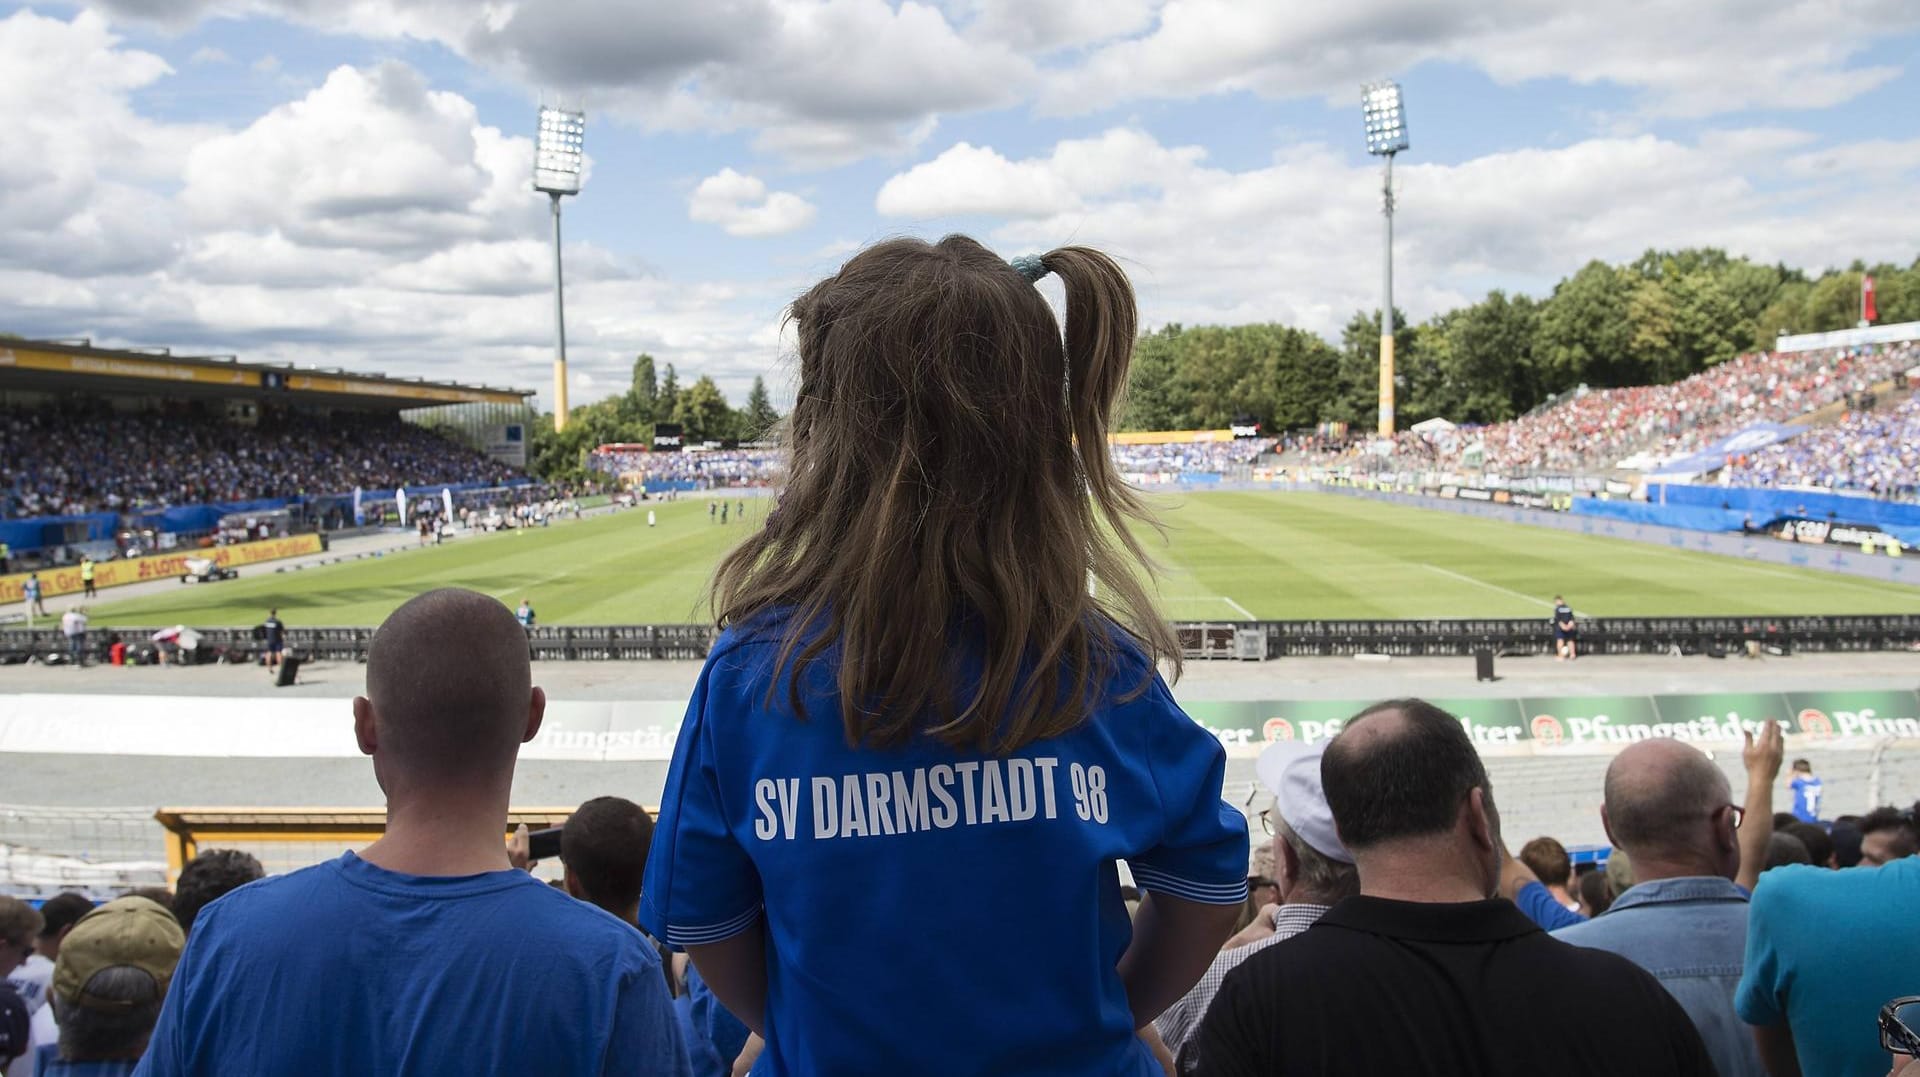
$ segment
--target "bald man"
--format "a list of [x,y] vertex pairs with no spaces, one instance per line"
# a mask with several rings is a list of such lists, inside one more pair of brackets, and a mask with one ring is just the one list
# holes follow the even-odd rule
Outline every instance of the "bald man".
[[1686,1009],[1722,1077],[1766,1074],[1755,1041],[1735,1011],[1734,998],[1743,969],[1749,894],[1734,882],[1742,862],[1739,831],[1743,809],[1733,803],[1729,782],[1719,767],[1694,746],[1667,738],[1633,743],[1614,758],[1606,773],[1601,817],[1611,843],[1627,853],[1635,869],[1636,883],[1616,900],[1604,916],[1553,933],[1564,942],[1618,953],[1651,972]]
[[366,695],[353,701],[353,733],[388,801],[385,836],[358,853],[240,888],[200,911],[140,1073],[687,1074],[688,1064],[658,958],[634,928],[509,866],[504,837],[517,748],[538,734],[544,713],[545,694],[532,684],[524,631],[504,605],[477,593],[452,589],[428,592],[400,606],[377,631],[369,652]]
[[1321,756],[1320,778],[1339,838],[1354,859],[1361,892],[1334,905],[1310,929],[1254,954],[1227,976],[1197,1035],[1200,1077],[1361,1074],[1487,1074],[1693,1075],[1710,1071],[1699,1036],[1681,1008],[1654,978],[1625,959],[1556,942],[1496,892],[1502,873],[1500,822],[1486,770],[1459,719],[1426,701],[1409,699],[1378,704],[1350,720]]

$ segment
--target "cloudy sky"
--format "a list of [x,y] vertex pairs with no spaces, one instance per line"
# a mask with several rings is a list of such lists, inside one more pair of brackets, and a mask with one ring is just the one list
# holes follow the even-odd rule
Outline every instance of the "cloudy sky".
[[1378,171],[1360,141],[1358,83],[1389,75],[1405,84],[1413,147],[1399,162],[1397,301],[1417,318],[1499,287],[1539,293],[1589,258],[1625,259],[1650,246],[1709,244],[1808,267],[1920,255],[1920,7],[1910,0],[1287,0],[385,0],[107,0],[93,5],[0,3],[0,330],[529,387],[547,386],[552,334],[547,204],[529,189],[532,119],[542,94],[589,110],[587,188],[566,205],[569,335],[576,404],[619,389],[638,350],[717,379],[737,402],[756,373],[785,389],[778,323],[783,304],[861,245],[886,236],[969,231],[1012,256],[1072,241],[1106,248],[1131,268],[1149,324],[1280,320],[1330,334],[1356,309],[1378,305]]

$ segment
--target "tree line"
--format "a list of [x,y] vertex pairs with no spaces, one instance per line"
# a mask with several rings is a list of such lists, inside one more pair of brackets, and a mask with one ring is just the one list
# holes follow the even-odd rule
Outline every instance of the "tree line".
[[[1778,334],[1838,330],[1857,324],[1862,274],[1874,277],[1879,324],[1920,320],[1920,258],[1907,267],[1856,264],[1813,277],[1782,264],[1764,265],[1711,248],[1647,253],[1622,265],[1593,261],[1559,282],[1544,300],[1495,290],[1477,302],[1409,325],[1402,311],[1394,311],[1397,418],[1401,427],[1436,416],[1467,424],[1513,419],[1558,393],[1585,384],[1596,388],[1672,382],[1746,352],[1769,347]],[[1336,345],[1311,332],[1276,324],[1187,327],[1173,324],[1143,336],[1135,353],[1123,430],[1219,429],[1238,417],[1253,416],[1269,431],[1298,430],[1333,421],[1371,430],[1377,414],[1380,321],[1378,310],[1354,313]]]
[[744,405],[735,409],[710,376],[702,376],[683,388],[673,364],[666,364],[663,376],[657,375],[655,358],[645,352],[635,357],[628,391],[569,410],[567,429],[555,433],[551,414],[541,415],[531,426],[528,463],[531,472],[550,481],[583,478],[585,456],[599,445],[613,443],[651,444],[655,423],[678,423],[688,444],[719,440],[755,440],[766,436],[779,420],[762,377],[756,377]]

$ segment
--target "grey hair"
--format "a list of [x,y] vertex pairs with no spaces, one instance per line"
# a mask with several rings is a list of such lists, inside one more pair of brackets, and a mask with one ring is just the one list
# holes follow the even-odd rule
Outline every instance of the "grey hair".
[[125,965],[108,967],[95,973],[84,986],[84,995],[91,1000],[118,1004],[110,1008],[68,1004],[56,994],[54,999],[59,1027],[59,1048],[61,1057],[69,1061],[104,1061],[138,1059],[144,1052],[161,1010],[164,995],[152,975],[140,968]]
[[1314,904],[1330,905],[1359,893],[1360,886],[1356,866],[1330,859],[1312,847],[1298,835],[1276,809],[1270,816],[1277,833],[1294,852],[1299,867],[1289,880],[1297,892]]

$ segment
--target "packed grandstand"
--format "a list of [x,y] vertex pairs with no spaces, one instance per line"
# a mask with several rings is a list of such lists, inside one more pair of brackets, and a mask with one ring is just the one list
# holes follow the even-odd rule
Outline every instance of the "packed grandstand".
[[[1642,470],[1696,452],[1757,423],[1790,423],[1895,381],[1920,364],[1920,344],[1910,340],[1896,344],[1747,354],[1671,384],[1588,390],[1581,386],[1518,420],[1479,427],[1447,427],[1438,433],[1401,431],[1388,451],[1370,439],[1309,447],[1290,455],[1289,460],[1310,467],[1362,466],[1374,469],[1417,467],[1504,475],[1604,473],[1619,468]],[[1912,497],[1917,481],[1912,454],[1901,442],[1910,420],[1886,417],[1885,411],[1857,410],[1753,458],[1782,464],[1732,466],[1725,479],[1733,486],[1808,486]]]
[[[1534,475],[1587,476],[1585,490],[1600,490],[1600,478],[1655,474],[1740,432],[1769,424],[1780,432],[1757,446],[1698,464],[1687,479],[1721,487],[1829,491],[1895,500],[1920,498],[1920,406],[1906,396],[1906,373],[1920,364],[1920,342],[1748,353],[1673,384],[1597,389],[1578,387],[1520,419],[1476,428],[1433,422],[1383,441],[1334,427],[1262,437],[1233,436],[1225,430],[1117,435],[1108,449],[1120,474],[1138,485],[1315,479],[1381,473],[1441,476],[1448,482],[1507,481]],[[523,469],[477,450],[471,442],[391,412],[263,407],[242,423],[217,410],[165,395],[148,408],[115,410],[98,398],[68,395],[8,402],[0,411],[0,519],[27,522],[194,506],[288,502],[326,505],[317,521],[337,526],[352,515],[344,500],[358,489],[386,496],[399,487],[489,489],[531,481]],[[782,454],[767,446],[660,452],[636,445],[609,445],[588,456],[589,470],[653,493],[775,486],[782,481]],[[389,514],[384,504],[369,513],[375,520]],[[486,504],[463,495],[462,507]]]
[[188,410],[118,413],[97,404],[0,410],[0,517],[22,518],[350,493],[356,488],[388,491],[410,485],[502,484],[527,477],[522,470],[495,460],[432,429],[389,416],[340,414],[324,417],[293,412],[263,415],[255,425],[237,425],[225,418]]

